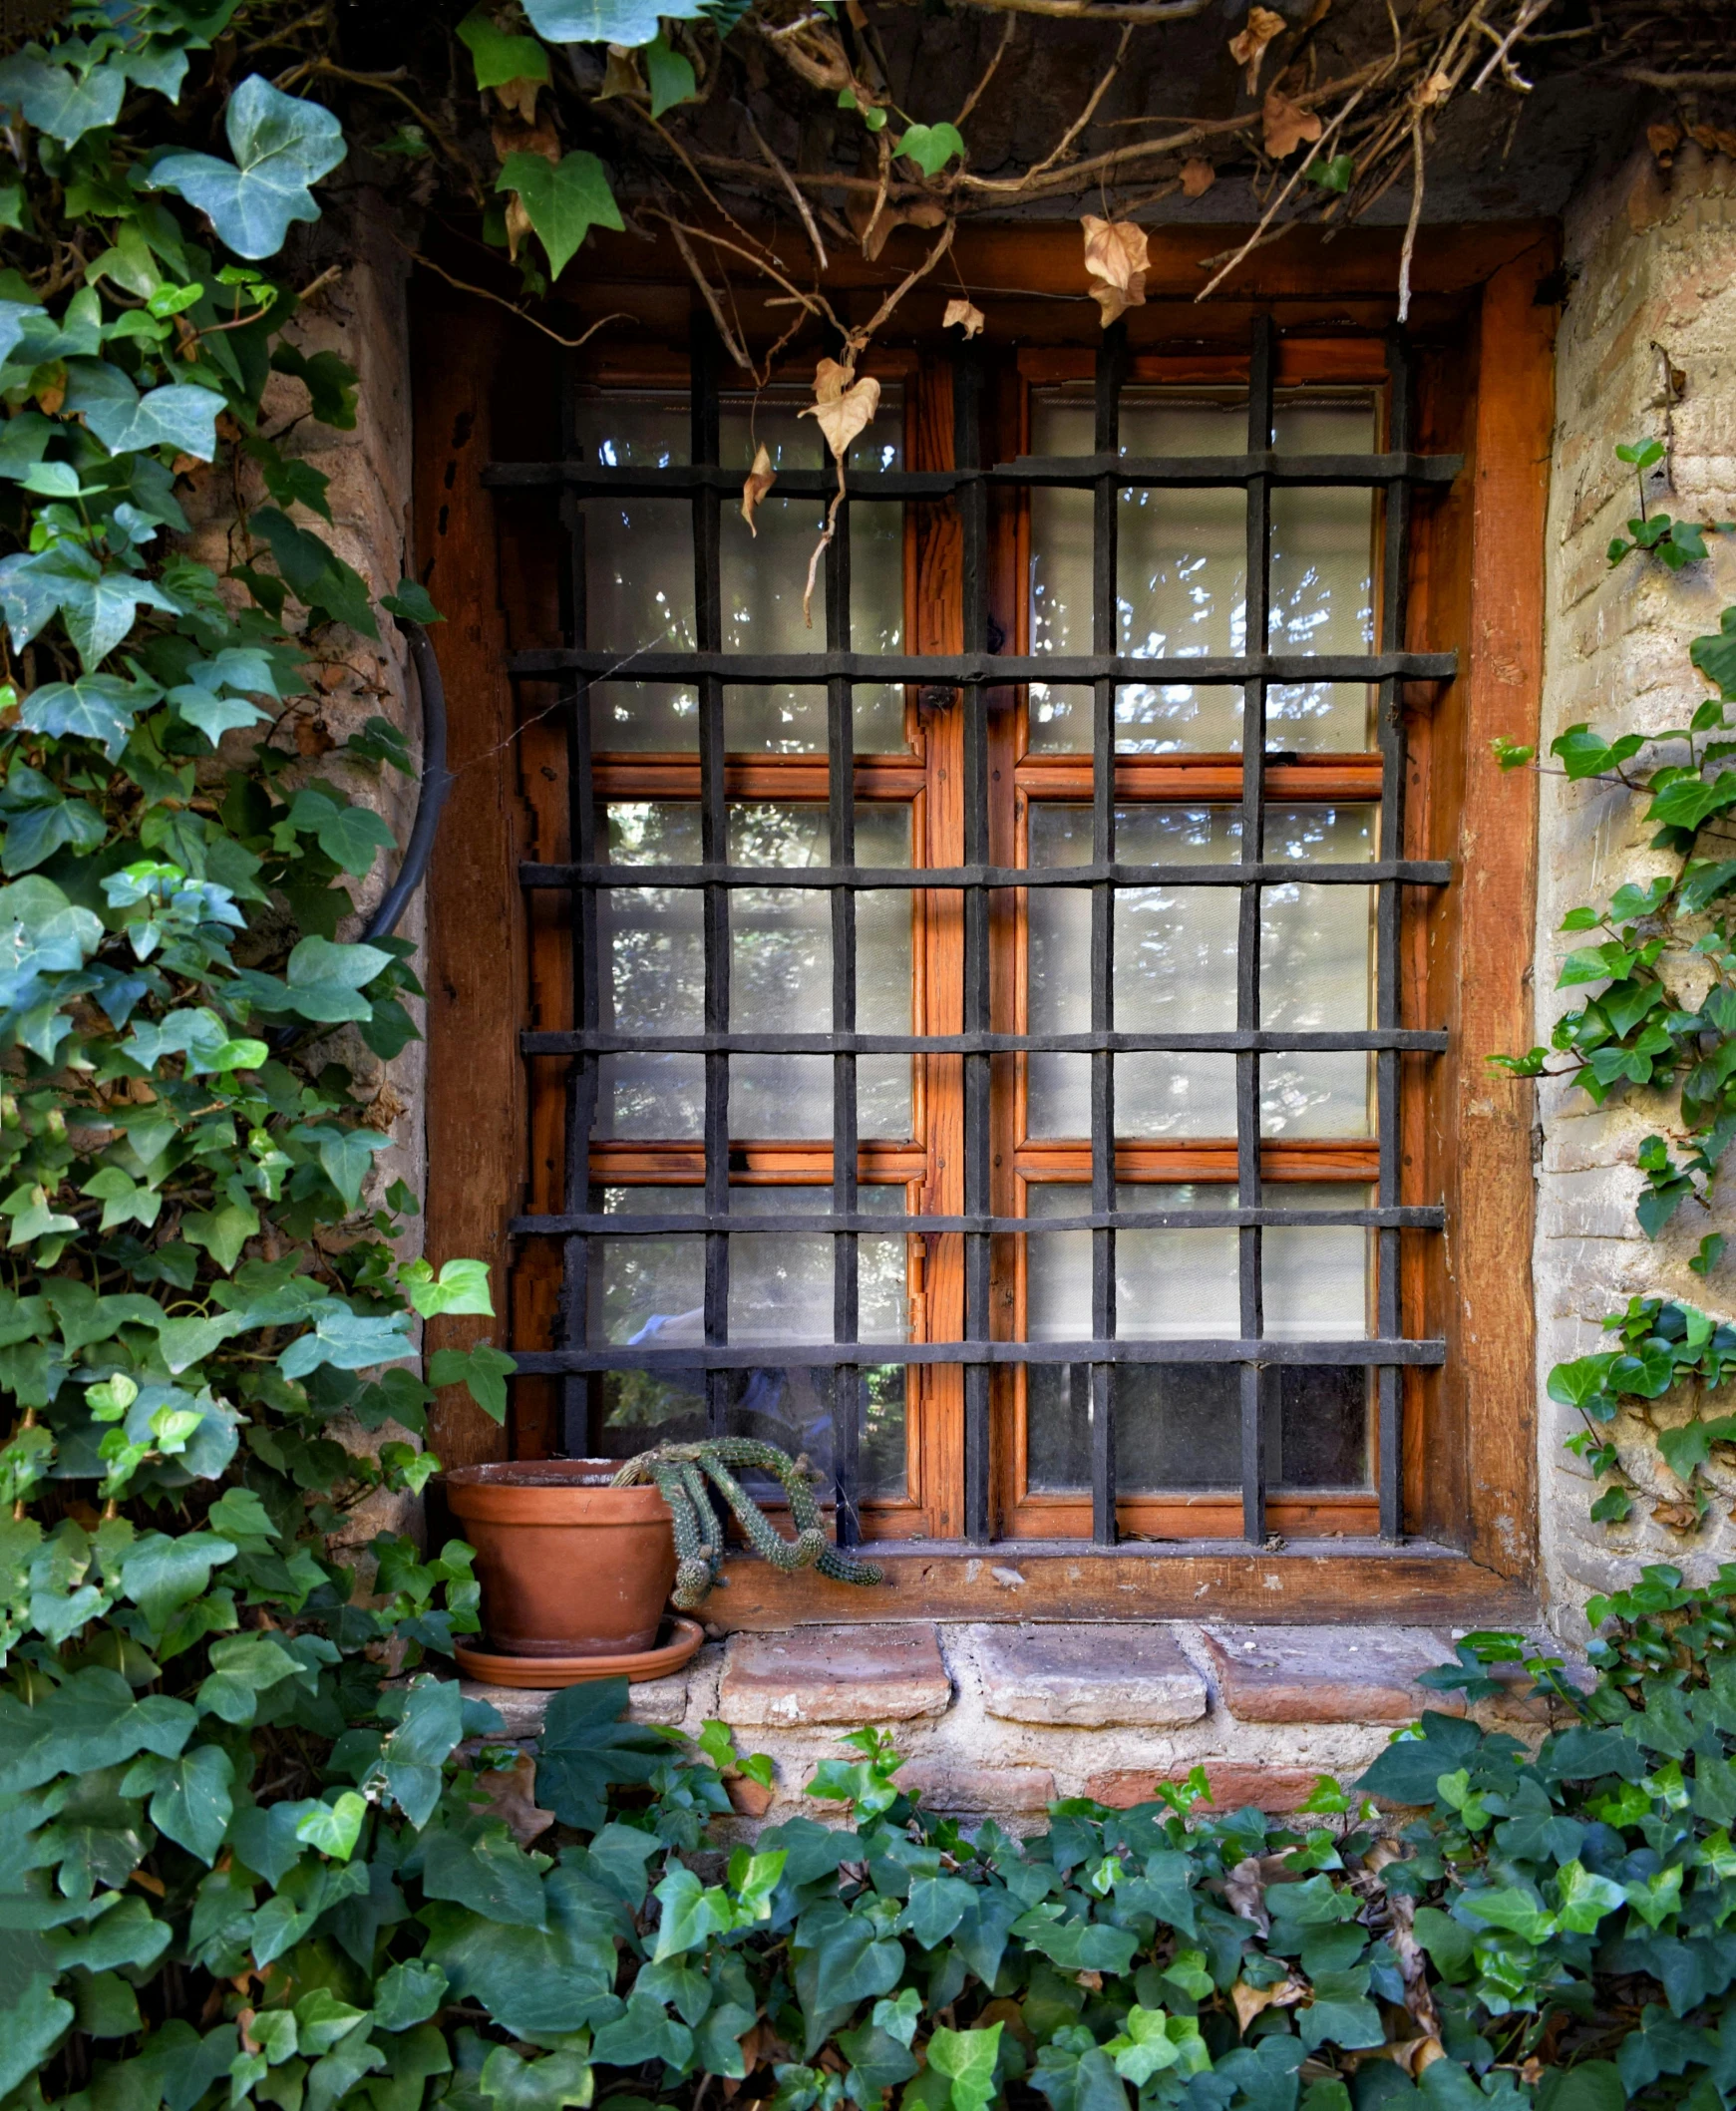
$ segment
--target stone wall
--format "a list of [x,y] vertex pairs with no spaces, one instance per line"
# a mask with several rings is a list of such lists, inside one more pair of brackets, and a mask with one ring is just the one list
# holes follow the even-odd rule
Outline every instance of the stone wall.
[[[1687,143],[1666,173],[1644,149],[1572,209],[1564,234],[1570,284],[1558,344],[1558,417],[1546,561],[1547,629],[1543,745],[1580,721],[1609,733],[1683,724],[1705,691],[1686,658],[1688,645],[1736,595],[1736,550],[1720,541],[1713,561],[1673,576],[1633,557],[1611,572],[1605,547],[1635,510],[1633,481],[1613,458],[1615,444],[1674,430],[1670,475],[1653,473],[1649,496],[1681,519],[1716,520],[1736,517],[1736,166]],[[1633,1218],[1638,1140],[1669,1125],[1668,1102],[1637,1094],[1600,1113],[1574,1088],[1541,1086],[1535,1280],[1538,1301],[1542,1540],[1553,1623],[1567,1636],[1585,1632],[1579,1605],[1642,1560],[1674,1560],[1694,1573],[1736,1553],[1728,1501],[1716,1505],[1706,1531],[1685,1540],[1651,1515],[1681,1495],[1636,1416],[1616,1426],[1624,1463],[1646,1492],[1625,1528],[1591,1524],[1589,1477],[1562,1447],[1579,1419],[1546,1400],[1550,1366],[1605,1345],[1597,1321],[1636,1292],[1675,1294],[1724,1314],[1732,1308],[1731,1262],[1704,1284],[1685,1265],[1706,1231],[1730,1228],[1731,1211],[1685,1208],[1654,1246]],[[1580,940],[1560,931],[1566,910],[1665,868],[1630,795],[1546,774],[1542,780],[1539,923],[1535,974],[1539,1040],[1583,993],[1553,988],[1561,956]],[[1683,378],[1678,401],[1665,406],[1665,356]],[[1736,1477],[1713,1472],[1736,1495]]]

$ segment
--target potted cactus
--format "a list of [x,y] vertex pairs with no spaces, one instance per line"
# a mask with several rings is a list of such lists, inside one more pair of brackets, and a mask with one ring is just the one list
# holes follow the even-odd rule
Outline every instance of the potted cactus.
[[[542,1687],[600,1675],[658,1676],[687,1660],[703,1636],[697,1622],[685,1618],[723,1579],[724,1530],[709,1490],[721,1496],[754,1550],[781,1571],[810,1567],[837,1581],[863,1584],[880,1582],[882,1571],[836,1548],[827,1536],[806,1463],[752,1438],[724,1437],[657,1447],[626,1461],[578,1459],[496,1463],[456,1470],[445,1477],[448,1501],[476,1550],[486,1645],[459,1648],[460,1666],[474,1676]],[[768,1473],[785,1491],[796,1536],[785,1540],[738,1477],[738,1471]]]

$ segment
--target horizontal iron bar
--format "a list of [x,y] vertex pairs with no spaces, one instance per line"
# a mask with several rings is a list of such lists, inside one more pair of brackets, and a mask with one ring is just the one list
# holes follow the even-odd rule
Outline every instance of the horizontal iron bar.
[[1123,887],[1239,887],[1289,884],[1373,885],[1385,881],[1441,887],[1450,883],[1453,870],[1447,862],[1397,861],[1313,865],[1299,860],[1254,864],[1110,864],[1038,869],[977,866],[937,868],[586,865],[521,864],[520,884],[529,888],[605,887],[613,890],[688,889],[712,886],[782,890],[853,890],[1085,887],[1103,883]]
[[1340,1342],[1203,1338],[1166,1340],[1100,1340],[1064,1342],[995,1341],[789,1343],[647,1349],[622,1345],[563,1350],[513,1351],[520,1375],[543,1375],[594,1370],[699,1371],[777,1367],[862,1367],[921,1365],[1223,1364],[1338,1366],[1436,1366],[1445,1362],[1445,1341],[1366,1338]]
[[1352,1052],[1393,1048],[1412,1053],[1440,1053],[1449,1046],[1446,1030],[1391,1029],[1340,1031],[1229,1029],[1217,1032],[1176,1033],[1103,1031],[1045,1035],[984,1032],[922,1036],[855,1033],[725,1032],[653,1035],[597,1030],[523,1030],[520,1049],[526,1056],[586,1053],[836,1055],[1053,1053],[1231,1053]]
[[836,679],[856,683],[1001,686],[1031,682],[1080,684],[1100,680],[1137,684],[1235,684],[1257,679],[1284,685],[1313,682],[1445,681],[1457,674],[1458,653],[1279,654],[1210,657],[967,653],[947,656],[863,653],[833,649],[804,654],[761,654],[640,649],[537,648],[517,652],[509,660],[509,672],[519,678],[544,678],[570,673],[601,679],[690,682],[711,676],[731,684],[819,684]]
[[[1262,454],[1150,457],[1110,454],[1050,457],[1023,456],[988,468],[933,471],[846,471],[847,495],[864,500],[940,499],[977,484],[1093,489],[1107,477],[1121,489],[1217,489],[1243,486],[1256,477],[1282,487],[1373,488],[1404,484],[1449,487],[1463,469],[1463,456],[1400,453],[1298,455],[1269,451]],[[573,460],[491,464],[484,470],[483,483],[495,489],[560,488],[582,497],[680,497],[698,491],[739,492],[747,472],[741,467],[697,465],[607,467]],[[773,492],[777,497],[828,500],[838,490],[835,471],[779,470]]]
[[717,1216],[684,1213],[527,1215],[511,1220],[510,1231],[520,1236],[594,1235],[662,1236],[720,1231],[734,1234],[835,1235],[848,1232],[891,1236],[969,1232],[1041,1235],[1106,1229],[1122,1231],[1238,1229],[1256,1226],[1306,1228],[1335,1227],[1426,1230],[1444,1230],[1444,1209],[1439,1206],[1407,1206],[1391,1208],[1286,1210],[1280,1207],[1192,1211],[1172,1210],[1101,1212],[1051,1219],[980,1216],[912,1216],[811,1212],[780,1216]]

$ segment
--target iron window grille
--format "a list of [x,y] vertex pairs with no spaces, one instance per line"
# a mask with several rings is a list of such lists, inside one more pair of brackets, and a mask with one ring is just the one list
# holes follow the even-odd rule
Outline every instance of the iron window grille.
[[[833,1373],[834,1478],[839,1541],[860,1540],[859,1452],[864,1368],[947,1363],[963,1366],[965,1541],[990,1539],[990,1378],[994,1365],[1067,1365],[1076,1407],[1089,1407],[1093,1540],[1106,1548],[1118,1540],[1113,1386],[1123,1366],[1168,1363],[1238,1365],[1241,1527],[1250,1546],[1265,1541],[1268,1374],[1285,1365],[1367,1366],[1375,1372],[1379,1533],[1401,1537],[1401,1372],[1445,1361],[1445,1341],[1405,1332],[1400,1294],[1400,1233],[1444,1230],[1443,1209],[1401,1201],[1400,1059],[1445,1050],[1447,1033],[1400,1024],[1401,889],[1448,885],[1449,865],[1384,855],[1372,862],[1308,865],[1308,882],[1374,889],[1374,1027],[1318,1032],[1260,1027],[1260,888],[1296,880],[1296,866],[1264,859],[1267,687],[1304,681],[1370,684],[1378,704],[1380,850],[1403,846],[1407,751],[1400,685],[1453,678],[1457,654],[1405,652],[1406,541],[1413,491],[1452,484],[1462,458],[1411,452],[1411,380],[1404,334],[1388,333],[1386,450],[1356,455],[1286,455],[1273,449],[1275,330],[1265,316],[1252,323],[1244,454],[1138,458],[1118,453],[1119,405],[1129,362],[1125,324],[1105,330],[1095,361],[1093,455],[982,462],[983,369],[970,346],[953,352],[954,468],[847,470],[835,537],[824,552],[825,649],[796,655],[724,652],[719,517],[740,495],[742,471],[720,463],[720,356],[714,336],[696,326],[691,372],[691,464],[616,468],[577,459],[575,369],[567,368],[561,461],[492,465],[494,488],[558,490],[566,538],[567,645],[513,655],[516,680],[563,681],[572,862],[522,864],[521,886],[568,896],[573,933],[573,1029],[521,1033],[522,1058],[568,1057],[562,1212],[516,1217],[513,1233],[559,1239],[563,1256],[554,1348],[517,1351],[519,1372],[564,1379],[568,1449],[583,1449],[584,1378],[600,1371],[704,1372],[708,1426],[726,1427],[731,1373],[767,1364],[768,1347],[729,1340],[730,1231],[767,1225],[730,1212],[729,1064],[735,1055],[826,1055],[833,1067],[832,1209],[779,1214],[778,1229],[833,1240],[833,1341],[792,1350],[791,1360]],[[697,649],[632,654],[633,679],[687,684],[697,696],[701,862],[656,867],[656,887],[699,890],[703,900],[704,1030],[681,1034],[615,1033],[602,1027],[598,890],[645,885],[647,869],[598,855],[589,684],[620,672],[622,655],[587,644],[584,499],[677,497],[691,504]],[[1367,488],[1384,495],[1377,650],[1347,655],[1270,653],[1169,659],[1116,654],[1118,495],[1237,488],[1246,492],[1246,645],[1268,639],[1271,493],[1289,487]],[[730,1030],[730,893],[769,884],[768,867],[728,862],[723,690],[725,685],[824,684],[827,699],[829,864],[777,872],[779,888],[823,890],[830,897],[833,1024],[825,1033]],[[859,1235],[887,1232],[894,1221],[860,1208],[857,1062],[872,1054],[963,1058],[963,1211],[895,1219],[899,1234],[960,1234],[966,1262],[962,1339],[889,1344],[859,1339]],[[1090,1209],[1043,1218],[1040,1231],[1091,1233],[1091,1336],[1057,1342],[990,1338],[990,1239],[1034,1231],[1032,1220],[990,1210],[990,1059],[1017,1051],[1090,1056]],[[1238,684],[1244,697],[1238,861],[1171,867],[1118,861],[1115,773],[1118,683]],[[963,863],[955,867],[871,868],[856,864],[853,688],[890,682],[955,693],[963,721]],[[1092,857],[1085,867],[999,867],[989,863],[986,690],[1033,682],[1091,686]],[[1233,1055],[1237,1145],[1234,1207],[1179,1211],[1116,1206],[1114,1057],[1144,1052]],[[1213,1032],[1119,1031],[1112,964],[1115,889],[1169,884],[1239,889],[1234,1028]],[[1266,1054],[1371,1051],[1379,1177],[1372,1207],[1274,1207],[1261,1187],[1259,1077]],[[857,653],[851,637],[851,501],[955,501],[962,528],[963,650],[956,655]],[[702,1056],[704,1212],[604,1214],[595,1208],[590,1143],[603,1058],[628,1052]],[[1092,653],[1019,655],[994,649],[987,602],[989,500],[994,486],[1093,493]],[[963,898],[963,1031],[873,1035],[856,1030],[856,896],[868,889],[956,890]],[[989,906],[994,889],[1090,889],[1090,1030],[1043,1034],[990,1029]],[[1120,1231],[1232,1229],[1237,1233],[1239,1330],[1233,1338],[1131,1339],[1117,1333],[1115,1243]],[[703,1346],[625,1346],[594,1341],[589,1330],[591,1239],[704,1232]],[[1262,1231],[1271,1227],[1361,1227],[1375,1233],[1374,1328],[1364,1339],[1271,1338],[1263,1326]],[[834,471],[780,471],[779,496],[829,500]]]

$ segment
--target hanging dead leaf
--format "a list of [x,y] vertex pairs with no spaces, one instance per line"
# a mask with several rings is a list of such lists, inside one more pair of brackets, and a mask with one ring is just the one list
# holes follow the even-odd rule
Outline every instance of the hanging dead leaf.
[[1215,171],[1214,165],[1203,157],[1191,157],[1183,164],[1181,182],[1183,193],[1190,198],[1199,197],[1212,187],[1215,180]]
[[493,1814],[503,1819],[521,1848],[525,1848],[556,1822],[554,1813],[535,1806],[535,1759],[524,1753],[509,1768],[489,1771],[480,1776],[472,1793],[473,1799],[491,1806]]
[[957,297],[949,301],[943,316],[943,327],[960,326],[967,340],[981,333],[986,321],[984,313],[967,298]]
[[1690,127],[1688,134],[1707,154],[1720,154],[1736,159],[1736,132],[1701,124]]
[[1256,5],[1251,7],[1245,26],[1227,45],[1231,56],[1244,70],[1245,92],[1250,96],[1257,92],[1258,78],[1266,49],[1288,26],[1283,16],[1270,9]]
[[1454,83],[1452,77],[1444,72],[1435,72],[1428,77],[1415,92],[1413,99],[1417,107],[1424,109],[1434,107],[1445,101],[1453,91]]
[[505,224],[510,260],[517,262],[519,244],[534,228],[518,192],[510,192],[505,214]]
[[1672,1532],[1685,1533],[1697,1530],[1703,1515],[1700,1506],[1691,1500],[1658,1502],[1650,1512],[1651,1520]]
[[762,443],[758,448],[751,470],[743,485],[740,512],[757,539],[756,511],[777,480],[768,448]]
[[1672,123],[1662,122],[1648,125],[1646,137],[1649,147],[1660,167],[1666,169],[1670,167],[1674,153],[1681,143],[1683,135],[1680,128]]
[[[491,139],[498,156],[503,163],[514,153],[531,153],[557,165],[562,158],[563,149],[558,135],[547,118],[525,129],[499,113],[491,128]],[[633,86],[638,86],[636,73]]]
[[1318,141],[1322,132],[1322,121],[1316,113],[1304,109],[1274,87],[1265,97],[1262,112],[1264,150],[1274,160],[1284,160],[1300,143]]
[[1244,2033],[1253,2019],[1268,2008],[1292,2006],[1304,1998],[1308,1990],[1304,1984],[1288,1976],[1271,1986],[1255,1988],[1239,1978],[1229,1990],[1240,2028]]
[[1145,304],[1145,274],[1149,259],[1147,231],[1135,223],[1110,221],[1086,214],[1081,221],[1084,232],[1084,258],[1087,274],[1103,282],[1090,288],[1092,296],[1100,305],[1102,325],[1107,328],[1129,308]]
[[937,199],[918,199],[903,205],[886,205],[874,219],[872,194],[856,192],[847,207],[847,217],[860,242],[867,236],[865,255],[869,262],[877,259],[891,234],[901,225],[927,229],[942,224],[946,216],[944,207]]
[[816,373],[816,402],[799,415],[815,417],[836,460],[843,461],[852,443],[870,422],[877,408],[881,384],[872,375],[854,380],[852,369],[832,359],[822,359]]

